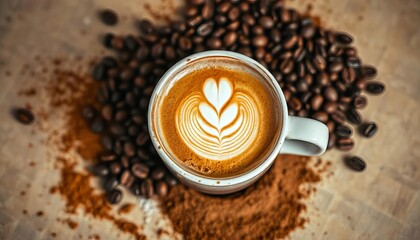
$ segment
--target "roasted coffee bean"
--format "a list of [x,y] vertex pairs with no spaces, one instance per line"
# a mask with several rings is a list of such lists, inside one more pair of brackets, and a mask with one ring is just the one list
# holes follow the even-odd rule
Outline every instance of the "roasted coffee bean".
[[353,37],[348,34],[349,33],[337,32],[339,33],[335,33],[335,37],[336,41],[340,43],[341,44],[348,45],[352,43],[353,41]]
[[316,82],[321,86],[327,86],[329,82],[329,78],[327,73],[323,72],[319,72],[316,77]]
[[315,111],[316,111],[321,108],[323,101],[324,103],[324,99],[321,95],[317,94],[318,95],[314,95],[311,100],[311,108]]
[[345,160],[346,165],[353,170],[358,171],[360,172],[365,170],[366,169],[366,165],[365,161],[361,158],[357,156],[352,156],[354,157],[347,157]]
[[223,41],[224,45],[228,47],[235,43],[237,39],[238,35],[234,32],[229,32],[224,36]]
[[333,148],[336,144],[336,136],[334,134],[330,134],[329,137],[327,148],[329,149]]
[[198,15],[195,16],[190,18],[189,18],[187,22],[188,26],[193,28],[195,27],[199,24],[200,24],[203,19],[202,16]]
[[321,112],[317,112],[315,113],[310,117],[324,123],[327,123],[328,119],[328,114],[325,112],[319,111]]
[[366,107],[367,105],[367,98],[365,96],[359,95],[360,96],[356,96],[353,101],[353,106],[358,109],[362,109]]
[[350,108],[347,112],[346,116],[349,121],[350,122],[354,124],[358,124],[357,125],[361,124],[362,120],[362,118],[359,112],[356,110],[352,108]]
[[336,62],[331,62],[328,67],[329,71],[335,73],[342,71],[344,66],[343,67],[343,63],[340,61]]
[[363,124],[360,131],[363,136],[367,138],[371,138],[375,135],[378,130],[378,125],[374,122],[370,122]]
[[337,107],[337,103],[333,102],[328,102],[324,104],[323,109],[326,113],[331,114],[336,111]]
[[106,164],[100,163],[95,165],[90,169],[90,171],[91,173],[97,176],[107,176],[109,173],[110,172],[108,166]]
[[103,45],[107,48],[111,48],[111,44],[113,37],[114,39],[114,34],[110,33],[107,33],[103,36],[102,41]]
[[308,85],[304,79],[299,79],[301,80],[298,80],[296,84],[296,89],[297,87],[298,92],[307,92],[308,90]]
[[213,38],[209,38],[206,42],[207,47],[209,47],[211,49],[220,49],[222,46],[222,41],[220,39],[212,37]]
[[145,198],[149,198],[153,196],[154,194],[154,189],[152,180],[148,179],[147,179],[142,182],[140,187],[141,189],[141,195],[145,197]]
[[285,49],[290,49],[294,47],[297,43],[299,40],[299,39],[296,34],[293,34],[285,36],[283,41],[283,45]]
[[337,91],[332,87],[327,87],[323,92],[324,97],[328,100],[332,102],[333,102],[337,101],[338,97]]
[[100,63],[94,66],[92,73],[93,79],[98,80],[96,81],[104,80],[106,76],[106,69],[104,65]]
[[128,187],[130,187],[134,182],[134,178],[132,174],[131,174],[129,170],[125,170],[121,175],[120,179],[120,183],[125,186]]
[[366,85],[366,91],[371,94],[378,95],[384,92],[385,88],[385,85],[383,83],[377,82],[368,82]]
[[344,124],[346,120],[346,118],[345,114],[341,111],[338,110],[331,115],[332,121],[333,119],[336,123],[340,124]]
[[140,179],[146,179],[149,173],[149,167],[146,165],[141,163],[137,163],[132,166],[131,170],[134,176],[135,176]]
[[105,123],[102,118],[98,117],[94,119],[92,123],[91,122],[90,129],[95,133],[101,133],[105,128]]
[[161,168],[156,168],[158,169],[154,169],[151,174],[152,179],[155,180],[159,180],[163,178],[165,174],[165,170]]
[[128,142],[124,143],[124,152],[127,157],[133,157],[135,154],[135,147],[131,142]]
[[156,186],[156,192],[159,197],[165,197],[168,193],[168,189],[169,191],[167,183],[163,181],[158,181],[157,185]]
[[334,132],[335,126],[335,125],[334,121],[330,120],[326,123],[328,129],[330,133]]
[[336,144],[338,149],[342,151],[349,151],[354,147],[354,143],[353,139],[349,138],[342,138],[338,139]]
[[103,106],[103,107],[101,111],[101,114],[104,120],[109,121],[111,121],[113,118],[113,109],[111,105],[107,105]]
[[294,66],[294,62],[290,59],[287,59],[283,61],[280,65],[280,71],[284,74],[288,74],[292,71]]
[[152,22],[146,19],[144,19],[139,22],[139,27],[142,33],[148,35],[146,34],[150,34],[154,32],[155,30],[155,29],[152,23],[150,23]]
[[323,71],[326,67],[326,63],[323,57],[319,55],[317,57],[316,55],[314,59],[313,60],[313,66],[315,66],[319,71]]
[[359,78],[361,79],[356,80],[354,84],[357,89],[360,90],[365,90],[367,82],[364,78]]
[[273,27],[274,25],[274,21],[271,17],[267,16],[264,16],[259,19],[259,23],[263,28],[268,29]]
[[82,115],[85,119],[89,121],[94,119],[97,115],[96,109],[91,106],[84,106],[82,109]]
[[122,198],[122,192],[118,189],[114,189],[110,191],[106,194],[108,202],[112,204],[116,204],[120,202]]
[[201,13],[203,18],[205,19],[209,19],[213,17],[214,13],[214,1],[212,0],[208,1],[206,1],[206,3],[202,9],[202,11]]
[[335,132],[337,136],[344,138],[349,138],[352,134],[352,129],[349,127],[345,125],[339,125],[335,128]]
[[107,162],[112,161],[116,159],[116,155],[114,153],[111,152],[107,153],[101,154],[100,159],[101,161],[105,161]]
[[118,21],[118,17],[115,11],[114,11],[110,9],[105,9],[99,12],[99,16],[102,22],[107,25],[111,26],[116,25]]
[[125,133],[125,129],[122,125],[115,123],[111,125],[109,129],[112,134],[116,136],[120,136],[124,134]]
[[186,51],[191,50],[192,46],[192,44],[189,38],[185,37],[181,37],[179,40],[179,46],[181,49],[182,50]]
[[122,167],[120,163],[118,162],[112,162],[110,165],[110,170],[113,175],[117,175],[120,174],[121,170],[122,172]]
[[365,78],[367,79],[371,79],[376,77],[377,73],[377,71],[375,67],[371,66],[362,66],[360,70],[361,75]]
[[345,83],[349,84],[353,82],[354,81],[356,77],[356,73],[354,69],[350,67],[346,67],[342,72],[341,74],[342,78],[343,79]]
[[259,36],[255,36],[252,40],[252,44],[256,47],[265,47],[268,43],[268,38],[266,36],[262,35],[257,35]]
[[12,110],[12,114],[16,120],[20,123],[24,125],[29,125],[33,123],[35,119],[35,117],[33,113],[28,109],[24,108],[17,108]]
[[299,98],[295,97],[292,97],[294,98],[290,98],[292,99],[288,102],[291,109],[295,111],[299,111],[302,107],[302,104]]
[[107,135],[103,135],[102,137],[101,135],[101,144],[104,148],[105,150],[110,151],[113,149],[113,141],[111,137]]
[[209,35],[213,30],[213,23],[211,22],[206,22],[202,24],[197,28],[197,33],[199,36],[203,36],[204,37]]

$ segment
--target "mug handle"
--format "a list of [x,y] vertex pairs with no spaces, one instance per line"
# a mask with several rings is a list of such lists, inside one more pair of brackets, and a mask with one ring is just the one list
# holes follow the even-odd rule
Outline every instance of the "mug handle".
[[293,154],[307,156],[313,156],[320,155],[324,153],[327,147],[329,138],[329,131],[326,125],[319,121],[307,118],[293,116],[289,116],[289,124],[285,141],[280,151],[281,154]]

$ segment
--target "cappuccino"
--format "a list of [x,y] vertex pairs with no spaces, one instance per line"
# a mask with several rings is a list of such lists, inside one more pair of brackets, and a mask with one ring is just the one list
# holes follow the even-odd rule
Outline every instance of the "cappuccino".
[[162,101],[157,111],[158,125],[163,136],[162,144],[177,163],[187,170],[203,175],[216,178],[234,176],[244,173],[258,166],[272,151],[281,129],[281,105],[262,74],[248,66],[236,60],[228,58],[208,58],[189,63],[188,70],[180,70],[179,77],[170,84],[162,97]]

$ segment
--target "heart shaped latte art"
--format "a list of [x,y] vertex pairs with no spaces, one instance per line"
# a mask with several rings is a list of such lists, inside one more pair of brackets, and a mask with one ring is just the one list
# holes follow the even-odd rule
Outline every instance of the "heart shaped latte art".
[[255,100],[250,96],[243,92],[235,90],[233,83],[226,78],[220,78],[217,82],[214,78],[209,78],[204,81],[201,92],[197,92],[190,95],[181,102],[176,112],[176,124],[177,130],[182,139],[185,143],[193,152],[202,157],[213,160],[225,160],[233,158],[239,155],[249,148],[256,137],[259,126],[259,117]]

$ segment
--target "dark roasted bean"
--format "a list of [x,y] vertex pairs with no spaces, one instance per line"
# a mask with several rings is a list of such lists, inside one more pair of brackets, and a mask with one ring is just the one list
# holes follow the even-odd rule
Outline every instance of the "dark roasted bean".
[[342,138],[338,139],[336,144],[338,149],[342,151],[349,151],[354,147],[354,143],[353,139],[349,138]]
[[336,41],[342,44],[347,45],[352,43],[353,39],[353,37],[346,33],[340,32],[339,32],[335,34],[335,37]]
[[362,66],[360,70],[361,75],[365,78],[367,79],[371,79],[376,77],[377,73],[377,71],[375,67],[371,66]]
[[362,120],[360,113],[356,110],[352,108],[350,108],[347,112],[347,118],[349,121],[350,122],[354,124],[358,124],[357,125],[361,124]]
[[112,189],[114,190],[109,191],[106,196],[107,196],[107,200],[112,204],[116,204],[120,202],[122,198],[122,192],[118,189]]
[[137,163],[132,166],[131,170],[134,176],[135,176],[140,179],[146,179],[149,173],[149,167],[144,164],[140,163]]
[[168,193],[168,186],[166,182],[162,181],[158,181],[156,187],[156,192],[159,197],[165,197]]
[[335,132],[337,136],[344,138],[349,138],[352,134],[352,129],[349,127],[345,125],[339,125],[335,128]]
[[353,106],[358,109],[362,109],[366,107],[367,103],[367,98],[365,96],[359,95],[360,96],[356,96],[353,101]]
[[345,160],[346,165],[350,168],[356,171],[358,171],[360,172],[365,170],[366,169],[366,165],[365,161],[361,158],[357,156],[352,156],[354,157],[347,157]]
[[141,184],[141,193],[145,198],[149,198],[153,196],[154,195],[154,191],[153,184],[152,180],[148,179],[145,179]]
[[368,82],[366,85],[366,91],[371,94],[378,95],[384,92],[385,88],[385,85],[383,83],[377,82]]
[[311,116],[312,118],[324,123],[327,123],[328,119],[328,114],[324,112],[320,111],[321,112],[317,112],[315,113]]
[[374,122],[370,122],[363,124],[360,131],[363,136],[367,138],[371,138],[375,135],[378,130],[378,125]]

